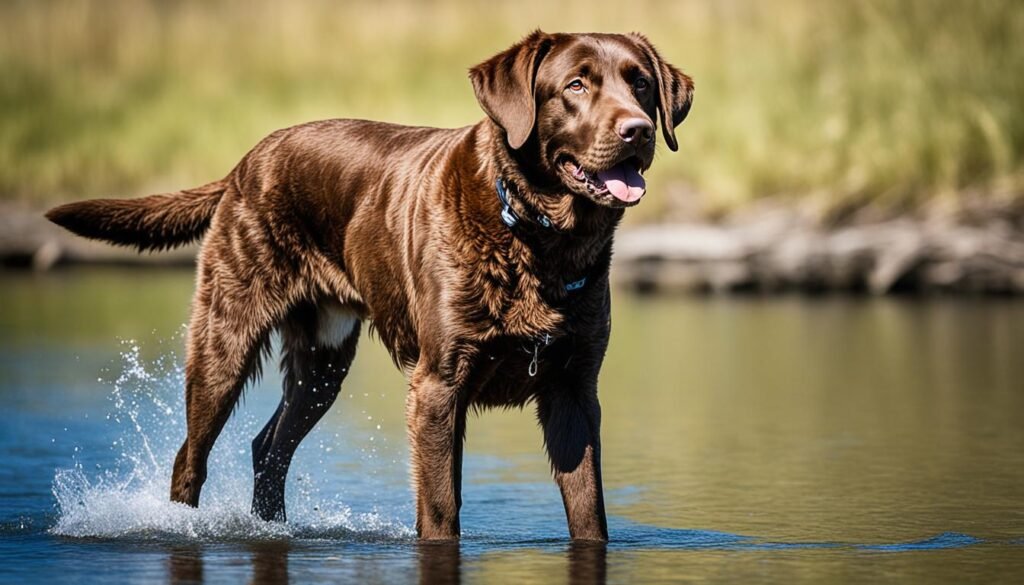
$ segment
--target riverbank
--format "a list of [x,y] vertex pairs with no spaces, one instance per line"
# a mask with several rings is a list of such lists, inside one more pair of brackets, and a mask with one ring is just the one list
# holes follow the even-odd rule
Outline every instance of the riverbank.
[[[934,206],[911,213],[889,215],[868,208],[841,221],[825,221],[807,208],[766,201],[719,220],[683,219],[669,223],[624,227],[617,237],[613,276],[616,284],[639,291],[669,293],[779,293],[783,292],[876,294],[909,293],[1024,294],[1024,201],[993,202],[989,199],[959,204],[955,211]],[[192,267],[198,247],[190,246],[162,253],[144,254],[78,238],[44,220],[40,210],[7,203],[0,207],[0,264],[6,269],[43,271],[76,265],[111,265],[167,267]]]
[[959,200],[955,207],[936,204],[898,214],[869,206],[841,220],[825,218],[810,208],[770,201],[751,205],[719,222],[688,220],[675,223],[645,226],[624,230],[616,240],[615,277],[620,284],[641,290],[666,292],[843,293],[891,294],[904,293],[1024,294],[1024,201]]

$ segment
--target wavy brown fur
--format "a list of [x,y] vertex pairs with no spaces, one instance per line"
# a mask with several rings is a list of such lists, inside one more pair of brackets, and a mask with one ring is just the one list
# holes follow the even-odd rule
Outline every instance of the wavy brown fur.
[[[396,362],[409,372],[407,420],[416,497],[418,534],[425,539],[458,539],[463,441],[467,410],[535,404],[553,472],[562,494],[572,539],[607,540],[600,465],[600,412],[596,383],[610,333],[609,267],[614,233],[627,203],[580,181],[563,162],[571,159],[596,172],[629,162],[645,170],[653,161],[658,110],[673,128],[663,128],[666,143],[675,148],[673,130],[689,109],[693,83],[665,62],[642,36],[548,34],[539,31],[470,71],[477,98],[489,118],[461,129],[420,128],[357,120],[327,120],[274,132],[249,152],[226,179],[199,189],[129,201],[91,201],[57,208],[49,217],[79,233],[147,250],[188,242],[209,228],[201,251],[189,334],[186,370],[187,437],[174,463],[171,499],[196,506],[207,471],[207,457],[246,384],[259,367],[270,331],[282,332],[286,384],[280,406],[253,443],[254,512],[264,518],[283,520],[285,479],[294,449],[332,404],[355,354],[362,320],[369,320]],[[511,230],[501,222],[495,181],[507,181],[521,222]],[[645,123],[642,139],[623,133],[624,123]],[[588,91],[569,93],[566,83],[578,76]],[[564,286],[583,278],[587,285],[570,293]],[[550,218],[551,228],[537,224],[538,213]],[[536,341],[547,335],[554,340],[543,348]]]
[[96,199],[65,204],[52,209],[45,214],[49,220],[79,235],[93,239],[103,240],[116,245],[134,247],[141,251],[159,251],[190,243],[197,240],[207,229],[226,187],[226,182],[221,180],[196,188],[173,193],[153,195],[134,199]]

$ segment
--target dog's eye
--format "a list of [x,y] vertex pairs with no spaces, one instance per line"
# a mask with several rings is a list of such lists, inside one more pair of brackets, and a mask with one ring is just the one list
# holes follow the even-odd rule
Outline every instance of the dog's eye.
[[586,88],[583,82],[579,79],[575,79],[568,84],[567,88],[574,93],[578,94],[582,94],[586,92]]
[[634,86],[637,92],[644,92],[650,88],[650,83],[647,79],[642,77],[638,77],[634,82]]

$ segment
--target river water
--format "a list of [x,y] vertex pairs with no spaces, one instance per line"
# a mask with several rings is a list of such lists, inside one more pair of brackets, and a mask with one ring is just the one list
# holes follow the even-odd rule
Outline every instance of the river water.
[[1007,299],[713,298],[662,298],[615,294],[612,342],[601,378],[604,471],[611,540],[607,547],[569,545],[563,513],[531,411],[485,412],[469,421],[464,478],[463,537],[460,545],[420,545],[415,542],[403,414],[405,382],[375,338],[364,337],[355,365],[333,410],[299,449],[288,483],[289,523],[263,523],[249,516],[251,477],[249,442],[278,404],[280,378],[271,366],[262,381],[251,388],[215,448],[201,507],[197,511],[167,502],[170,462],[184,434],[182,407],[182,340],[193,276],[185,271],[91,269],[36,276],[3,274],[0,290],[0,580],[6,583],[275,583],[358,582],[375,583],[922,582],[1021,582],[1024,567],[1024,302]]

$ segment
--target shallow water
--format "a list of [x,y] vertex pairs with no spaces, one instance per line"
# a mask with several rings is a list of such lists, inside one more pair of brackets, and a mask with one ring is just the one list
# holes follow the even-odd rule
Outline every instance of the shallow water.
[[602,376],[604,471],[612,542],[606,547],[569,545],[558,492],[551,480],[531,412],[487,412],[469,421],[461,546],[415,543],[403,419],[404,382],[376,340],[367,337],[336,406],[300,448],[288,484],[289,524],[258,522],[248,514],[251,485],[249,442],[277,404],[279,377],[270,366],[264,380],[249,391],[216,447],[199,510],[171,504],[166,499],[171,458],[184,433],[181,404],[181,339],[193,278],[188,272],[92,270],[37,276],[3,275],[0,290],[0,458],[0,582],[133,582],[404,582],[527,583],[738,582],[1017,582],[1024,571],[1024,302],[1008,300],[722,299],[655,299],[616,294],[612,343]]

